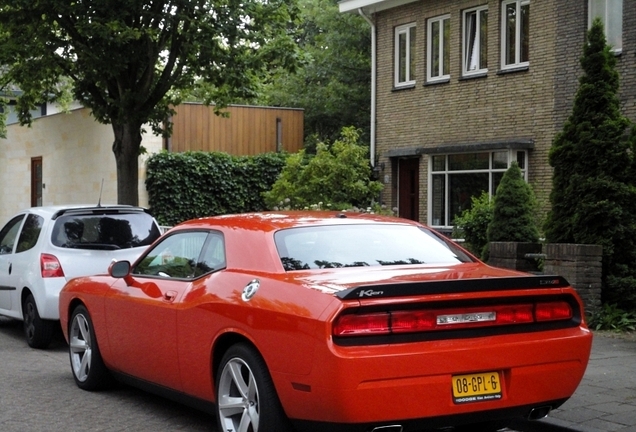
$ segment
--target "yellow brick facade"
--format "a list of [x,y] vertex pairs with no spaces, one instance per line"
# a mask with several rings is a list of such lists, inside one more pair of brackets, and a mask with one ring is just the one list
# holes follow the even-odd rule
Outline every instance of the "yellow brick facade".
[[[376,131],[377,165],[384,168],[379,177],[386,182],[382,197],[383,203],[394,208],[398,203],[397,162],[400,157],[419,157],[419,215],[422,222],[429,223],[429,154],[436,148],[457,146],[465,149],[478,144],[494,145],[515,142],[532,142],[532,149],[528,150],[528,178],[544,211],[548,210],[552,171],[548,161],[548,153],[553,139],[569,115],[581,72],[579,61],[588,24],[587,1],[545,0],[530,0],[529,49],[529,67],[514,71],[501,71],[501,0],[421,0],[372,14],[377,36],[377,104]],[[462,12],[467,9],[488,5],[488,72],[484,76],[462,78]],[[632,121],[636,121],[636,11],[629,0],[624,2],[623,54],[617,57],[622,86],[620,95],[625,113]],[[441,15],[450,15],[450,82],[426,84],[427,20]],[[409,88],[394,88],[395,27],[410,23],[416,24],[416,84]]]

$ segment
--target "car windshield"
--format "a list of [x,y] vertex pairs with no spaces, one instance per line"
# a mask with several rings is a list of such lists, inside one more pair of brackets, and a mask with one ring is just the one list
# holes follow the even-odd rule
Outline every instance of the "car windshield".
[[328,268],[422,264],[455,264],[474,261],[453,243],[430,230],[410,225],[388,224],[365,224],[361,225],[303,227],[281,230],[275,234],[275,240],[281,261],[286,271]]
[[55,246],[72,248],[113,250],[131,248],[149,245],[161,235],[150,214],[140,212],[125,214],[120,213],[104,214],[73,214],[63,215],[56,219],[51,241]]

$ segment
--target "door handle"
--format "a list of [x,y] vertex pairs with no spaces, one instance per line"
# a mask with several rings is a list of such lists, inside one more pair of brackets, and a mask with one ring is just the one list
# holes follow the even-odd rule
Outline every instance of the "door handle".
[[10,276],[11,275],[12,269],[12,263],[9,264],[9,268],[8,272]]

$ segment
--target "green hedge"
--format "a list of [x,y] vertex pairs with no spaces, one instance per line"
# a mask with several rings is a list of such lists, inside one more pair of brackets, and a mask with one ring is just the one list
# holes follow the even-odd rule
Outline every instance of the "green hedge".
[[147,171],[146,188],[148,193],[150,210],[160,225],[174,225],[183,221],[199,217],[264,210],[266,207],[261,194],[270,190],[283,168],[288,155],[284,153],[268,153],[255,156],[234,156],[224,153],[193,152],[177,153],[162,152],[151,156],[147,162]]

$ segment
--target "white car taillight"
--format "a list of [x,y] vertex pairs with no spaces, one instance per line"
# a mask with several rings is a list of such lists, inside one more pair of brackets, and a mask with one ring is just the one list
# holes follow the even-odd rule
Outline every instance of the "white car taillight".
[[64,273],[61,265],[58,259],[54,255],[48,254],[41,254],[40,260],[41,268],[41,274],[43,278],[58,277],[64,277]]

